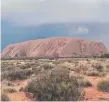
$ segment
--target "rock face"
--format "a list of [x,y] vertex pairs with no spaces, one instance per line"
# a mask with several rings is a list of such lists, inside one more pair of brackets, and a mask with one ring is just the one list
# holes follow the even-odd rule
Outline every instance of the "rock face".
[[82,39],[78,38],[73,38],[64,37],[60,38],[49,38],[45,39],[33,40],[28,41],[15,44],[8,45],[3,51],[2,53],[2,57],[75,57],[79,56],[77,57],[83,56],[83,57],[87,56],[91,56],[100,55],[108,53],[107,49],[103,43],[101,42],[96,42]]

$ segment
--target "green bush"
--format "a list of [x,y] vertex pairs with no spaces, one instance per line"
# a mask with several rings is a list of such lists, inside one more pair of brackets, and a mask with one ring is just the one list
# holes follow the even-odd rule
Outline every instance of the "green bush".
[[105,92],[109,92],[109,80],[104,80],[100,81],[97,85],[97,88],[101,91]]
[[60,69],[60,73],[59,74],[59,69],[55,68],[57,69],[54,68],[51,72],[48,72],[40,74],[30,82],[26,88],[26,91],[33,93],[34,97],[38,100],[41,101],[74,101],[79,100],[84,97],[83,96],[81,96],[85,94],[81,94],[83,93],[83,89],[80,87],[76,78],[71,78],[70,80],[69,75],[70,74],[65,71],[67,70]]

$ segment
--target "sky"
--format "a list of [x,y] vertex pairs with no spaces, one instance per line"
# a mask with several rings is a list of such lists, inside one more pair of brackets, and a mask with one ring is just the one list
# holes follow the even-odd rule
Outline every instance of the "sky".
[[[63,36],[80,37],[89,39],[93,39],[95,40],[104,42],[108,49],[109,49],[109,42],[108,37],[109,39],[109,0],[2,0],[1,3],[1,27],[2,45],[2,49],[8,45],[9,44],[34,39],[52,37]],[[101,32],[97,32],[98,29]],[[94,26],[95,27],[97,28],[95,30]],[[102,25],[99,27],[97,26]],[[92,30],[94,31],[89,31]]]

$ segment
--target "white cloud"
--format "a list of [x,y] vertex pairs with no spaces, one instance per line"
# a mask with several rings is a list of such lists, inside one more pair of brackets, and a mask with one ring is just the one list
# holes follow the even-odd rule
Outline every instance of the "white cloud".
[[84,27],[78,27],[77,30],[77,32],[75,33],[80,34],[88,34],[88,30],[89,32],[88,28]]
[[37,6],[41,4],[39,3],[41,3],[46,0],[2,0],[1,5],[2,3],[2,12],[10,13],[13,12],[17,12],[15,13],[21,12],[19,13],[24,12],[33,12],[31,11],[36,10]]
[[90,21],[88,22],[97,21],[105,21],[105,22],[109,21],[109,15],[108,11],[109,7],[109,0],[2,0],[2,15],[3,19],[7,19],[12,20],[16,23],[22,25],[36,25],[40,23],[44,23],[61,22],[72,22],[85,22]]

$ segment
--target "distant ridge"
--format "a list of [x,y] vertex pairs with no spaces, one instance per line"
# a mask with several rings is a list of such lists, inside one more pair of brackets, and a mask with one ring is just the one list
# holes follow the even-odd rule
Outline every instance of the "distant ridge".
[[94,56],[100,56],[104,54],[108,53],[107,49],[103,43],[102,42],[98,42],[87,40],[80,38],[63,37],[55,37],[51,38],[35,40],[32,40],[24,42],[8,45],[2,52],[1,56],[4,57],[39,57],[37,58],[44,57],[77,57]]

